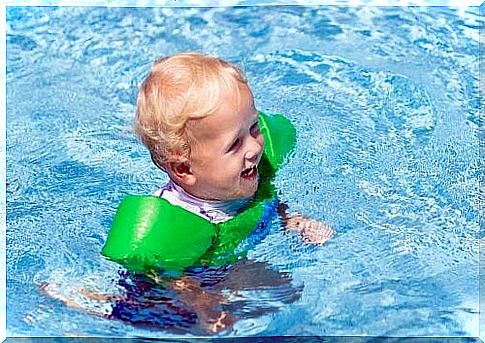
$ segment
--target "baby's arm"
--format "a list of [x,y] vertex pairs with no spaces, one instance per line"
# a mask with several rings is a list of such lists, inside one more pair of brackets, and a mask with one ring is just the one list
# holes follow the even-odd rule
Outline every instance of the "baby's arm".
[[334,234],[334,231],[329,225],[316,220],[312,219],[299,215],[290,215],[287,213],[288,205],[284,203],[280,202],[278,205],[278,212],[282,219],[285,225],[285,228],[290,231],[297,231],[301,233],[309,242],[317,244],[323,244],[332,238]]

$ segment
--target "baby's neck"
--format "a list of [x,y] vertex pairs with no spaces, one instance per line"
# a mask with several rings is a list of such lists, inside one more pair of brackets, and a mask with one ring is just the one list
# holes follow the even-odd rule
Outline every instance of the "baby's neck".
[[170,181],[159,191],[157,195],[169,201],[171,204],[179,206],[187,210],[207,219],[212,222],[222,222],[232,218],[244,209],[252,199],[252,198],[229,200],[209,200],[200,198],[191,194],[184,189],[172,180],[168,180]]
[[227,200],[209,199],[199,196],[196,195],[187,190],[182,186],[178,184],[174,181],[170,179],[168,183],[172,183],[174,188],[180,193],[183,194],[189,198],[191,198],[197,201],[214,204],[216,205],[219,204],[229,203],[242,201],[246,201],[251,198],[237,199]]

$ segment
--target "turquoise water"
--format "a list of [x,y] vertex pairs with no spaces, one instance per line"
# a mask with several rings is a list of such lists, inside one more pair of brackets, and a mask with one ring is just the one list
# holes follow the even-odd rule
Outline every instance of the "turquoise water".
[[[284,233],[275,219],[264,239],[250,250],[249,259],[265,263],[265,269],[284,275],[287,287],[250,288],[227,296],[246,302],[240,312],[249,312],[220,336],[277,335],[478,336],[478,247],[481,236],[479,222],[479,157],[478,29],[481,24],[477,7],[459,11],[447,7],[420,8],[271,6],[227,8],[156,8],[8,7],[7,18],[7,336],[127,336],[162,337],[176,334],[166,328],[146,329],[88,315],[42,295],[35,286],[43,282],[58,283],[61,294],[75,297],[80,286],[108,293],[118,293],[118,267],[99,256],[116,208],[124,194],[149,194],[165,182],[167,177],[156,169],[130,129],[137,87],[156,57],[190,49],[215,54],[240,65],[247,74],[259,110],[285,113],[297,127],[299,141],[294,156],[274,181],[289,209],[332,224],[337,234],[325,247],[308,246],[297,235]],[[189,329],[183,335],[197,334]]]

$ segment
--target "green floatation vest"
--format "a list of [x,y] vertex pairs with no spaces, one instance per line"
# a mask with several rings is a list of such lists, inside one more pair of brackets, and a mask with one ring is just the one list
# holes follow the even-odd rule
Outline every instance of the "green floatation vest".
[[154,196],[129,195],[124,198],[119,206],[102,252],[105,257],[122,265],[130,271],[140,273],[162,270],[180,271],[189,266],[208,265],[220,265],[232,262],[239,257],[234,254],[235,248],[258,224],[264,213],[264,206],[266,202],[276,198],[274,189],[270,182],[277,170],[294,147],[296,140],[296,132],[290,121],[280,114],[269,115],[259,112],[259,126],[265,141],[264,151],[258,168],[260,175],[260,182],[254,199],[247,208],[230,220],[216,224],[178,206],[170,204],[166,199]]

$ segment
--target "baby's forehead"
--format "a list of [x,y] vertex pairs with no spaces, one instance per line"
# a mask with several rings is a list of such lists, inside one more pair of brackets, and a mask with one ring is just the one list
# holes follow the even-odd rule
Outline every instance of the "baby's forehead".
[[237,90],[229,91],[219,95],[218,101],[206,115],[191,119],[187,123],[186,128],[194,138],[203,139],[214,139],[218,137],[227,135],[232,136],[236,134],[242,128],[255,118],[257,121],[258,113],[254,106],[252,94],[249,88],[246,84],[240,84]]
[[205,139],[213,139],[221,135],[221,133],[226,132],[231,128],[235,126],[228,122],[231,116],[229,113],[224,119],[218,118],[217,114],[212,113],[202,118],[194,119],[188,121],[186,127],[186,131],[192,136],[198,140]]

